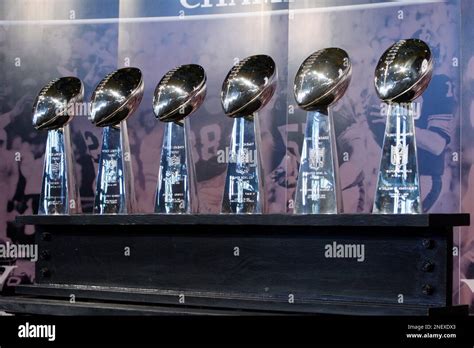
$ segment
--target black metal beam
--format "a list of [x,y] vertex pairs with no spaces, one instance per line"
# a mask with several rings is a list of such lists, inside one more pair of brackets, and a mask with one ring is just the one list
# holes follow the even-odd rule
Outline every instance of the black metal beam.
[[257,226],[261,225],[272,226],[322,226],[387,227],[393,226],[404,227],[418,227],[465,226],[470,224],[469,214],[407,214],[393,215],[371,214],[344,214],[330,215],[326,214],[312,215],[272,214],[250,215],[245,214],[239,215],[221,214],[211,215],[207,214],[181,215],[153,214],[118,215],[101,215],[83,214],[81,215],[57,215],[51,216],[25,215],[16,217],[16,222],[21,224],[40,225],[214,225],[220,225],[224,226],[241,225]]

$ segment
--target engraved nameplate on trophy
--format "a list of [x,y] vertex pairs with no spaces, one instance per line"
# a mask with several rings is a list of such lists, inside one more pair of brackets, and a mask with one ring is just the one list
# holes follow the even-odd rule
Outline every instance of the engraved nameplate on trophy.
[[261,197],[263,176],[262,177],[258,147],[260,134],[258,126],[258,120],[255,113],[253,119],[238,118],[234,119],[229,156],[222,211],[236,213],[262,213]]
[[131,211],[133,207],[133,198],[129,196],[133,186],[133,177],[131,174],[131,168],[130,151],[128,139],[127,126],[125,122],[115,126],[104,127],[103,132],[101,153],[99,161],[99,167],[94,208],[94,213],[107,214],[123,214]]

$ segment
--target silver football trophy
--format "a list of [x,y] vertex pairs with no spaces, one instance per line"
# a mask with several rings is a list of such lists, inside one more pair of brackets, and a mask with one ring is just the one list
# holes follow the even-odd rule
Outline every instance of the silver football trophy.
[[83,83],[77,78],[73,77],[63,77],[52,81],[42,88],[34,103],[33,112],[33,126],[38,130],[48,130],[44,162],[44,168],[38,214],[44,215],[61,214],[72,214],[81,212],[81,207],[78,189],[75,180],[69,123],[73,117],[74,103],[82,102],[84,93]]
[[103,127],[102,145],[96,181],[96,190],[94,206],[94,214],[125,214],[133,212],[135,201],[133,186],[133,177],[131,165],[131,159],[126,120],[138,107],[143,96],[144,86],[142,74],[138,68],[123,68],[109,74],[99,83],[94,92],[91,100],[92,106],[91,121],[95,126]]
[[228,162],[222,206],[222,213],[260,213],[264,212],[262,195],[263,191],[263,180],[261,169],[259,148],[260,134],[257,112],[266,105],[273,95],[277,85],[277,72],[275,63],[271,57],[264,55],[255,55],[243,59],[232,68],[225,79],[222,87],[221,96],[222,107],[227,116],[234,118]]
[[201,66],[192,64],[180,66],[166,73],[156,87],[153,102],[153,109],[156,116],[159,120],[166,123],[164,131],[158,182],[155,203],[155,213],[178,214],[198,212],[198,202],[196,192],[196,186],[192,154],[187,137],[189,130],[189,115],[195,111],[203,102],[206,94],[206,75],[204,70]]
[[382,56],[375,71],[375,87],[378,95],[387,105],[387,115],[385,132],[382,150],[382,155],[373,208],[373,213],[392,214],[416,214],[422,212],[419,178],[417,166],[417,151],[415,135],[414,114],[416,109],[412,102],[422,94],[430,82],[433,66],[433,59],[430,49],[426,43],[417,39],[409,39],[399,41],[389,48]]
[[329,107],[343,96],[351,80],[351,64],[348,54],[340,48],[327,48],[318,51],[309,56],[301,65],[296,75],[294,85],[294,93],[297,104],[303,109],[308,111],[298,178],[294,212],[298,214],[334,214],[342,211],[342,203],[340,186],[338,180],[338,165],[333,120]]

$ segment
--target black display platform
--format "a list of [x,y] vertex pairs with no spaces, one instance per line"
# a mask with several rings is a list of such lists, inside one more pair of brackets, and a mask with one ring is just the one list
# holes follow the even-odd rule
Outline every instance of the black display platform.
[[[329,215],[137,215],[18,216],[17,223],[36,225],[41,258],[36,265],[37,275],[35,284],[18,286],[7,307],[4,296],[0,301],[0,309],[21,313],[44,313],[45,308],[51,308],[50,314],[68,314],[101,313],[116,314],[123,307],[130,307],[132,312],[155,313],[223,314],[246,313],[308,313],[408,315],[427,315],[429,309],[450,306],[452,297],[452,226],[469,225],[469,214],[379,215],[351,214]],[[343,248],[346,254],[336,254]],[[328,254],[334,248],[336,253]]]

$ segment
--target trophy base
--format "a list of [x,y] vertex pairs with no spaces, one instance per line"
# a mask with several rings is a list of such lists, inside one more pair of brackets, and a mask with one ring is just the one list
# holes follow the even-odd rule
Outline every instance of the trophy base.
[[96,193],[93,214],[128,214],[133,212],[134,203],[133,176],[131,168],[131,157],[127,129],[126,120],[116,126],[104,127],[103,132],[103,139],[98,171],[96,182]]
[[242,117],[234,119],[231,141],[231,148],[227,159],[228,164],[221,213],[243,214],[259,214],[263,212],[261,192],[263,192],[263,186],[259,152],[260,134],[258,123],[258,118],[256,114],[251,117]]
[[166,124],[164,133],[157,190],[155,201],[155,213],[174,214],[188,214],[194,212],[192,203],[195,201],[193,193],[196,186],[193,181],[195,177],[192,169],[194,165],[192,158],[191,153],[187,151],[188,143],[186,134],[189,127],[189,121],[186,117],[181,124],[170,122]]
[[297,214],[335,214],[339,212],[339,206],[342,202],[338,196],[337,171],[337,154],[331,119],[327,109],[326,110],[314,111],[308,112],[305,134],[300,165],[297,185],[295,207],[294,212]]
[[49,130],[48,132],[44,162],[44,167],[40,200],[38,211],[38,215],[75,214],[81,212],[81,205],[78,191],[76,185],[73,170],[72,150],[69,125],[67,125],[59,129]]
[[390,104],[382,150],[382,155],[373,209],[373,213],[380,214],[420,214],[422,210],[419,179],[417,165],[417,152],[414,119],[411,108],[400,105],[394,106]]

